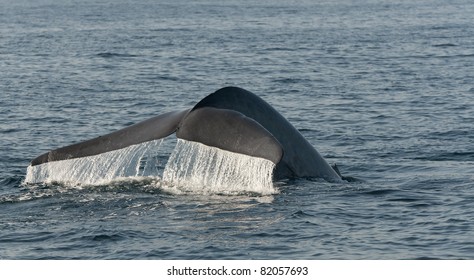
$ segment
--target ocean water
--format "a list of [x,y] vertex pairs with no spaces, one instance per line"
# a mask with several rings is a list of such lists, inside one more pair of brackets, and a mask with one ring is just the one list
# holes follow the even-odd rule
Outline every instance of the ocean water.
[[[151,1],[101,0],[97,1],[1,0],[0,5],[0,259],[474,259],[474,30],[473,25],[474,3],[468,0],[374,1],[278,1]],[[221,184],[199,188],[197,183],[184,191],[164,187],[162,178],[142,176],[107,180],[95,185],[73,184],[61,182],[26,184],[27,168],[31,159],[49,150],[102,135],[165,112],[188,108],[210,93],[229,85],[242,87],[259,95],[289,119],[330,163],[336,163],[343,175],[357,178],[355,182],[332,183],[310,178],[286,180],[272,183],[270,191],[226,191]],[[175,151],[176,139],[167,139],[158,145],[160,153],[153,158],[163,166]],[[175,168],[185,161],[177,159]]]

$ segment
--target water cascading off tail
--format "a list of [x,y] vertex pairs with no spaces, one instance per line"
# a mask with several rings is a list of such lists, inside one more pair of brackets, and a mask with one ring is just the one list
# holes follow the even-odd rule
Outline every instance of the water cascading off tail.
[[200,143],[178,139],[176,146],[169,159],[163,175],[163,183],[168,185],[169,188],[177,188],[183,191],[208,193],[227,194],[257,193],[261,195],[266,195],[278,193],[273,184],[272,177],[275,164],[269,160],[231,152],[208,146]]
[[28,167],[25,183],[50,183],[57,182],[75,185],[95,185],[106,184],[113,180],[120,178],[129,177],[159,176],[157,168],[158,164],[157,152],[163,140],[154,140],[101,154],[97,155],[80,158],[50,162],[43,164]]

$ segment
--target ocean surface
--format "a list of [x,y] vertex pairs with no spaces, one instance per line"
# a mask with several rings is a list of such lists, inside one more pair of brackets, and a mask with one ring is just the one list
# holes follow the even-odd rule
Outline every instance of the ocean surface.
[[[474,259],[474,2],[468,0],[374,1],[367,0],[305,1],[191,1],[101,0],[71,1],[37,0],[0,0],[0,259]],[[343,175],[357,178],[354,182],[332,183],[310,178],[285,180],[273,183],[271,192],[237,190],[227,193],[220,188],[191,186],[183,192],[164,187],[159,176],[105,181],[98,185],[72,184],[64,182],[26,184],[27,168],[32,159],[49,150],[96,137],[166,112],[189,108],[209,94],[224,86],[239,86],[257,94],[281,112],[331,164],[336,163]],[[176,138],[159,143],[160,154],[155,157],[163,166],[175,149]]]

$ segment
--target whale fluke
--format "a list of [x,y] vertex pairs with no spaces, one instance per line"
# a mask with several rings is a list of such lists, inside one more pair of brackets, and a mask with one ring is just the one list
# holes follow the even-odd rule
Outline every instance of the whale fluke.
[[163,138],[175,132],[181,120],[190,110],[183,111],[176,111],[163,114],[106,135],[75,144],[50,151],[39,156],[31,161],[31,165],[33,166],[53,161],[57,161],[77,158],[90,156],[124,148],[129,146]]
[[331,181],[341,181],[342,176],[337,168],[332,168],[311,144],[305,139],[301,133],[270,105],[258,96],[246,90],[236,87],[227,87],[216,91],[203,99],[192,108],[187,110],[167,113],[103,136],[48,152],[32,160],[32,166],[50,162],[91,156],[166,137],[175,132],[177,137],[233,152],[266,159],[275,163],[274,178],[278,179],[290,177],[316,177]]

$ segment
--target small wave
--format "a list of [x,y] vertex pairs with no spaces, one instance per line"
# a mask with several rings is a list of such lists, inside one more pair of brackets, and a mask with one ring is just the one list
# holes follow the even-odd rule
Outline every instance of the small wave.
[[294,78],[281,78],[279,79],[275,79],[272,81],[276,83],[287,84],[299,84],[305,82],[307,82],[308,81],[304,79]]
[[179,32],[190,32],[195,30],[191,28],[188,28],[174,27],[170,27],[168,28],[155,28],[150,30],[150,31],[155,32],[170,32],[174,33]]
[[387,201],[394,202],[404,202],[408,203],[420,201],[420,199],[418,198],[408,198],[404,197],[402,198],[395,198],[387,199]]
[[441,44],[434,44],[433,47],[446,48],[451,47],[455,47],[459,45],[452,43],[443,43]]
[[438,161],[474,161],[474,152],[443,152],[445,153],[441,153],[437,154],[413,158],[416,160]]
[[172,81],[178,81],[181,79],[178,77],[167,75],[160,75],[157,77],[159,80]]
[[110,52],[101,52],[103,53],[99,53],[95,55],[102,58],[108,58],[121,57],[126,58],[137,57],[137,55],[130,54],[126,54]]
[[439,260],[441,259],[436,257],[430,256],[419,256],[421,257],[416,257],[415,260]]
[[399,191],[400,190],[392,189],[381,189],[377,190],[372,190],[361,193],[362,194],[374,196],[383,196],[394,193]]
[[0,178],[0,186],[9,186],[7,187],[17,186],[21,184],[23,179],[23,176],[16,175],[12,175],[5,178]]
[[294,51],[294,49],[293,48],[281,47],[268,47],[270,48],[266,48],[265,51]]
[[441,55],[435,57],[437,58],[469,58],[474,57],[474,53],[465,53],[461,54],[447,55]]
[[314,215],[309,214],[301,210],[299,210],[295,212],[290,216],[293,218],[301,218],[310,217],[314,217]]
[[91,241],[98,241],[102,242],[107,241],[119,241],[125,239],[125,237],[120,234],[97,234],[99,235],[87,236],[84,238],[90,238]]
[[0,133],[3,134],[14,133],[22,131],[26,130],[25,129],[21,128],[4,128],[6,129],[0,128]]
[[17,232],[0,236],[0,243],[16,243],[20,242],[25,243],[30,243],[44,241],[52,238],[56,234],[53,232],[48,232],[44,231],[46,232],[24,233],[17,233]]

